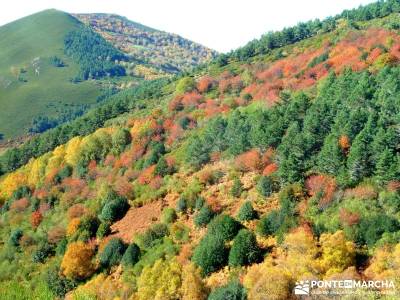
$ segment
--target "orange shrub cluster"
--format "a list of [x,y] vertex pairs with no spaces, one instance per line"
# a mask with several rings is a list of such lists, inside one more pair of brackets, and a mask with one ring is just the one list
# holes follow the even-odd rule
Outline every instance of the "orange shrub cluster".
[[31,214],[31,224],[34,229],[35,229],[39,226],[43,219],[43,215],[39,212],[41,211],[36,211]]
[[262,166],[262,161],[261,156],[258,150],[254,149],[252,149],[237,156],[235,160],[235,165],[239,170],[244,171],[259,171]]
[[343,135],[339,137],[339,142],[338,140],[339,145],[343,152],[343,153],[347,155],[351,145],[349,137],[347,135]]
[[387,185],[387,189],[390,191],[394,192],[395,191],[399,191],[400,189],[400,181],[390,181]]
[[223,76],[223,78],[219,81],[219,85],[218,87],[221,94],[225,93],[225,92],[233,90],[238,92],[242,90],[244,86],[243,82],[240,77],[241,76],[233,76],[229,75],[227,76]]
[[340,208],[339,212],[339,216],[341,221],[344,225],[351,226],[358,224],[358,223],[360,220],[360,216],[358,213],[352,212],[349,211],[344,208]]
[[336,187],[336,183],[335,178],[325,175],[312,175],[305,181],[305,186],[310,196],[313,196],[319,193],[322,193],[320,201],[319,206],[323,207],[327,205],[332,201]]
[[116,179],[114,188],[115,190],[119,195],[124,196],[128,198],[132,197],[133,187],[126,176],[122,176],[124,177],[119,177]]
[[153,189],[156,190],[160,188],[162,186],[163,182],[163,178],[161,176],[157,176],[155,177],[149,182],[149,186]]
[[144,169],[137,179],[138,183],[143,185],[145,184],[149,184],[152,179],[153,179],[156,166],[157,165],[153,165],[149,167],[145,169]]
[[74,218],[79,218],[86,214],[87,212],[87,211],[86,207],[82,204],[78,203],[79,204],[75,204],[69,208],[67,213],[69,220],[76,219]]
[[48,191],[45,189],[43,188],[39,188],[41,189],[36,189],[33,194],[33,197],[37,198],[41,200],[47,198],[48,196]]
[[375,190],[373,186],[367,185],[361,185],[351,189],[347,189],[345,192],[344,196],[347,198],[354,198],[365,199],[365,200],[369,199],[373,199],[377,197],[377,193]]
[[269,176],[276,172],[278,169],[278,165],[276,163],[272,163],[268,165],[264,168],[262,175],[263,173],[263,176]]
[[200,78],[197,84],[197,89],[200,93],[204,93],[208,92],[211,87],[212,89],[212,87],[214,83],[215,82],[213,78],[209,76],[202,76],[204,77]]
[[190,109],[194,109],[195,108],[202,102],[203,97],[198,92],[194,91],[192,91],[192,92],[184,94],[182,98],[181,97],[181,102],[184,108]]
[[66,235],[69,237],[73,236],[78,229],[79,229],[80,223],[81,223],[79,218],[73,218],[75,219],[71,219],[67,226]]
[[10,209],[17,212],[21,212],[28,208],[30,204],[28,199],[26,198],[22,198],[20,199],[15,201],[11,204]]
[[49,243],[54,244],[56,244],[64,238],[66,234],[65,229],[62,227],[54,227],[49,230],[47,235]]
[[39,207],[38,211],[42,214],[43,214],[49,210],[51,209],[49,208],[51,208],[49,203],[43,202],[45,203],[41,203],[39,206]]

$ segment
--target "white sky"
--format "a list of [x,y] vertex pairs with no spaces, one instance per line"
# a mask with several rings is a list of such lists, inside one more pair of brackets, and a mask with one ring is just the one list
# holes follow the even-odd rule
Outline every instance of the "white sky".
[[357,7],[361,4],[373,3],[374,0],[243,0],[200,0],[196,1],[188,0],[9,0],[2,0],[0,4],[0,26],[22,17],[49,8],[54,8],[72,13],[81,13],[96,12],[113,13],[125,16],[129,19],[160,30],[175,33],[221,52],[225,52],[243,45],[254,38],[258,38],[264,33],[270,30],[279,30],[286,26],[294,25],[300,21],[306,21],[317,18],[322,19],[327,16],[334,15],[345,9]]

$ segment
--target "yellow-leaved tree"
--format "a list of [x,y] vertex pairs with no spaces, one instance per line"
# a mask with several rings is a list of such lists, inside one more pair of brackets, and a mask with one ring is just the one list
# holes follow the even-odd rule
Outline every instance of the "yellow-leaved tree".
[[139,300],[166,300],[181,299],[182,273],[182,266],[174,259],[168,260],[157,260],[153,266],[146,266],[143,270],[138,280],[138,290],[137,295]]
[[52,154],[48,153],[36,159],[30,159],[32,160],[28,163],[27,167],[30,171],[30,174],[28,178],[28,182],[29,186],[33,186],[34,187],[41,183],[44,178],[45,174],[45,172],[48,160],[51,155]]
[[80,280],[85,279],[92,275],[95,270],[95,267],[92,261],[95,252],[92,245],[86,244],[80,241],[74,242],[69,245],[64,255],[61,265],[61,269],[63,273],[67,278],[78,279]]
[[337,274],[343,272],[347,268],[353,265],[355,261],[355,246],[354,242],[346,240],[345,236],[343,231],[338,231],[333,234],[329,233],[325,233],[320,236],[321,255],[319,261],[319,265],[321,268],[321,272],[326,274],[326,276],[330,276],[333,274]]
[[7,175],[1,183],[0,186],[0,200],[4,201],[5,199],[9,198],[16,189],[21,186],[29,184],[28,183],[28,178],[25,173],[20,170],[18,170],[14,172]]
[[295,278],[303,278],[313,276],[317,273],[314,262],[318,255],[318,250],[317,243],[313,236],[312,232],[308,228],[300,227],[294,231],[287,234],[283,243],[277,250],[278,255],[277,262],[279,264],[283,267]]
[[400,243],[396,244],[398,245],[392,246],[386,245],[376,250],[369,266],[365,271],[365,275],[370,279],[375,280],[383,280],[392,279],[396,281],[397,287],[400,283]]
[[183,267],[182,276],[182,300],[203,300],[207,298],[207,290],[203,282],[200,274],[200,270],[190,263]]
[[65,147],[66,146],[62,145],[54,149],[53,153],[52,151],[52,156],[49,158],[46,169],[46,176],[53,173],[55,170],[59,169],[64,162],[65,152]]
[[276,300],[282,300],[291,299],[291,292],[294,281],[290,273],[273,264],[273,259],[268,258],[261,264],[252,265],[245,276],[243,282],[248,291],[248,300],[262,300],[266,299],[266,295],[268,295],[267,299]]
[[80,137],[74,137],[66,144],[65,155],[65,162],[70,165],[73,166],[75,166],[77,164],[79,157],[80,148],[82,144],[82,138]]

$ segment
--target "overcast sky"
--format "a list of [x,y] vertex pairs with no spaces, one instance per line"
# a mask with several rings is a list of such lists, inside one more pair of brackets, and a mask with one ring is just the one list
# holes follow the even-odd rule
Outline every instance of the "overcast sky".
[[371,0],[238,0],[119,0],[12,0],[8,1],[2,0],[0,6],[0,26],[22,17],[45,9],[54,8],[72,13],[81,13],[96,12],[113,13],[125,16],[132,20],[157,29],[175,33],[221,52],[225,52],[243,45],[254,38],[258,38],[264,33],[271,30],[279,30],[286,26],[294,25],[299,22],[317,18],[322,18],[339,13],[344,9],[357,7],[361,4],[375,2]]

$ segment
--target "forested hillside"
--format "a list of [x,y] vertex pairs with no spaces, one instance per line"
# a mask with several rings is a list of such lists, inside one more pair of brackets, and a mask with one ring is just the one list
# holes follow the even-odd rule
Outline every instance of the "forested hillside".
[[177,73],[181,71],[187,71],[194,67],[209,61],[217,55],[215,51],[171,33],[164,32],[136,23],[118,15],[104,14],[75,14],[76,17],[102,35],[106,40],[125,53],[139,61],[145,62],[147,64],[140,64],[133,62],[127,66],[130,73],[134,75],[143,75],[149,78],[155,78],[166,73]]
[[1,156],[0,209],[0,294],[2,299],[166,299],[250,299],[298,299],[292,292],[296,282],[303,280],[394,280],[396,289],[360,288],[346,299],[397,299],[399,295],[400,255],[400,63],[399,1],[378,2],[323,21],[314,21],[267,35],[188,74],[151,81],[112,96],[107,102],[74,121],[39,135],[18,149],[10,150]]

